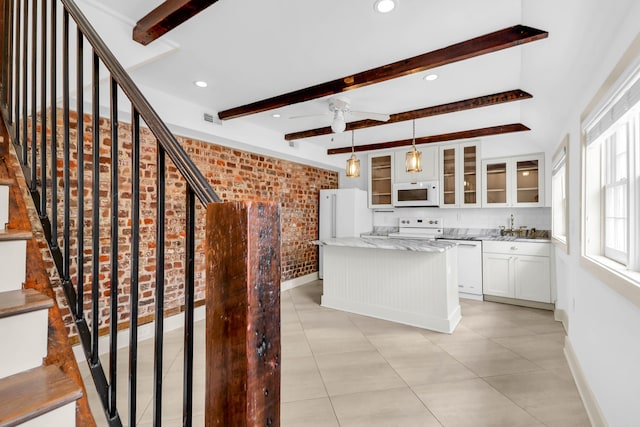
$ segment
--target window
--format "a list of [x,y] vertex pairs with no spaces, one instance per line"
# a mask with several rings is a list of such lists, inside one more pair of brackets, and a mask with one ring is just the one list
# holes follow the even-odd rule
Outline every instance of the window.
[[553,157],[552,162],[552,238],[556,246],[560,246],[564,251],[568,253],[568,220],[569,216],[568,195],[568,191],[569,187],[568,182],[568,164],[569,136],[567,135],[563,140]]
[[609,258],[626,266],[628,261],[628,184],[628,163],[627,148],[628,142],[626,137],[628,124],[624,121],[614,128],[612,133],[601,142],[605,154],[603,158],[604,184],[603,188],[604,196],[604,255]]
[[[584,146],[583,185],[583,257],[600,268],[608,271],[621,278],[640,290],[640,64],[622,82],[594,116],[583,122]],[[554,168],[553,181],[553,189],[557,188]],[[554,195],[553,218],[556,216]],[[610,277],[604,281],[614,280]],[[557,187],[561,186],[558,180]]]

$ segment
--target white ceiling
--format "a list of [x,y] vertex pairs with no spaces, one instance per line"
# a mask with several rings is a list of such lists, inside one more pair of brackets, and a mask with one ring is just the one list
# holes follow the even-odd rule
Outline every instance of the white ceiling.
[[[416,137],[521,122],[533,130],[513,137],[537,148],[531,151],[550,150],[560,141],[565,122],[589,77],[588,70],[615,35],[615,25],[633,5],[633,0],[402,0],[398,8],[390,14],[380,14],[373,11],[373,0],[333,0],[311,1],[289,0],[220,0],[213,5],[151,45],[170,42],[178,48],[135,67],[131,73],[138,83],[176,98],[200,105],[204,111],[213,113],[321,83],[424,53],[491,32],[521,24],[548,31],[550,38],[434,69],[440,78],[432,82],[424,82],[422,73],[346,92],[353,109],[391,114],[514,89],[521,89],[532,94],[533,99],[452,114],[420,119],[416,123]],[[271,116],[275,110],[232,120],[282,134],[328,126],[332,116],[301,119],[287,119],[294,116],[328,112],[326,100],[319,99],[277,109],[283,117],[276,119]],[[356,131],[356,145],[411,138],[411,122],[404,122]],[[158,0],[111,0],[107,6],[133,24],[162,1]],[[350,135],[322,136],[302,140],[299,144],[315,144],[327,148],[350,145]],[[202,90],[192,84],[197,80],[207,81],[210,85]]]

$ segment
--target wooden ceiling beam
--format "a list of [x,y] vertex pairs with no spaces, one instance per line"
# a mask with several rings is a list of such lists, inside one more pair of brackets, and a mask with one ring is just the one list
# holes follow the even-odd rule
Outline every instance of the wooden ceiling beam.
[[[433,106],[390,115],[390,119],[386,122],[371,120],[363,120],[347,123],[345,131],[355,130],[422,118],[472,109],[532,98],[532,95],[519,89],[499,93]],[[283,137],[288,141],[317,136],[330,134],[333,132],[330,126],[287,134]]]
[[143,45],[147,45],[178,26],[203,10],[215,3],[218,0],[166,0],[153,10],[139,20],[133,30],[133,39]]
[[[415,138],[415,144],[417,145],[456,140],[481,137],[516,132],[527,131],[531,129],[520,123],[489,127],[436,135]],[[362,145],[356,145],[353,151],[358,152],[370,151],[408,146],[412,145],[412,139],[406,139],[395,141]],[[330,155],[335,154],[351,153],[352,146],[338,148],[328,149],[326,153]]]
[[322,97],[331,95],[416,73],[455,62],[486,54],[548,37],[548,32],[521,25],[518,25],[484,35],[427,53],[331,81],[241,106],[218,112],[219,119],[225,120],[236,118]]

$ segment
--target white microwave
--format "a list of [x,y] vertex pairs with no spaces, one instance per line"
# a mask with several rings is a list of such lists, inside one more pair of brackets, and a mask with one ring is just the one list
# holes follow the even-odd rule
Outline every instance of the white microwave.
[[410,207],[433,206],[439,206],[439,192],[438,181],[418,181],[420,182],[408,183],[398,183],[393,185],[392,198],[393,206],[398,207]]

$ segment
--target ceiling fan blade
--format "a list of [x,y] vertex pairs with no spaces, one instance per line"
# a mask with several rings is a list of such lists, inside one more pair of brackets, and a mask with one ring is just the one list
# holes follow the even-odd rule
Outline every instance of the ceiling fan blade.
[[355,111],[349,111],[349,113],[353,115],[355,117],[361,119],[367,119],[386,122],[390,119],[390,115],[388,114],[376,113],[371,112]]

